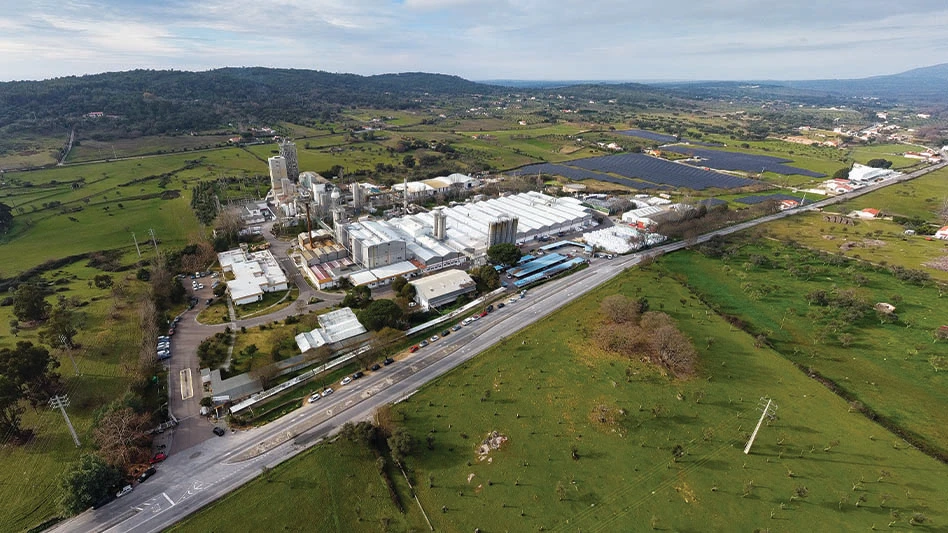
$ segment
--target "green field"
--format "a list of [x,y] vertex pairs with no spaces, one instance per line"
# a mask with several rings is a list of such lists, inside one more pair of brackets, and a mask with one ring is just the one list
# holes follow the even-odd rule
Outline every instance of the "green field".
[[942,208],[948,195],[948,168],[943,168],[911,181],[881,189],[839,205],[836,209],[844,213],[869,207],[874,207],[890,215],[898,215],[910,218],[920,218],[927,221],[935,221],[940,219],[938,213]]
[[[111,291],[87,286],[93,277],[102,271],[87,267],[84,261],[63,268],[46,276],[50,281],[67,280],[66,284],[53,285],[65,291],[56,292],[69,298],[75,297],[89,304],[77,309],[83,325],[75,340],[79,347],[72,352],[81,375],[77,377],[70,358],[60,350],[52,350],[61,362],[58,372],[62,375],[71,404],[68,410],[70,418],[78,433],[82,447],[76,448],[60,414],[41,406],[38,410],[26,409],[22,427],[32,429],[36,436],[34,440],[23,446],[0,446],[0,471],[5,472],[0,487],[0,516],[4,516],[0,531],[22,531],[58,515],[57,500],[59,495],[58,476],[82,454],[92,451],[90,431],[95,409],[123,395],[129,384],[128,370],[124,365],[136,362],[140,339],[137,309],[123,298],[114,305]],[[11,347],[18,341],[26,340],[38,343],[36,329],[22,329],[16,337],[10,335],[7,325],[12,317],[12,307],[0,307],[0,346]],[[132,302],[145,291],[145,284],[126,277],[127,273],[109,273],[117,284],[127,284],[127,299]],[[54,302],[54,296],[47,299]]]
[[80,139],[80,144],[72,148],[66,163],[75,163],[84,161],[114,159],[152,154],[160,154],[211,149],[226,144],[231,135],[180,135],[168,136],[163,135],[126,139],[116,139],[112,141],[98,141],[91,139]]
[[[437,531],[572,531],[705,530],[802,529],[817,524],[820,530],[866,530],[890,525],[906,529],[915,513],[922,513],[929,527],[942,527],[948,519],[944,496],[948,469],[849,408],[848,404],[767,347],[755,347],[754,337],[732,327],[697,300],[660,265],[645,271],[633,270],[540,323],[505,341],[396,406],[396,419],[413,434],[419,451],[407,460],[419,498]],[[697,345],[702,356],[698,375],[686,382],[670,380],[646,364],[601,351],[591,341],[598,323],[598,301],[617,292],[635,298],[647,296],[652,309],[670,313]],[[271,492],[258,481],[190,519],[181,530],[229,530],[266,517],[273,526],[297,527],[285,512],[260,513]],[[367,467],[365,459],[331,455],[338,443],[287,465],[298,475],[317,480],[325,469],[357,472]],[[779,404],[778,419],[762,428],[751,456],[740,451],[758,416],[758,398],[770,396]],[[492,430],[510,439],[483,458],[475,451]],[[378,523],[352,522],[325,530],[378,531]],[[671,451],[680,444],[685,455],[675,462]],[[314,506],[329,508],[325,494]],[[253,519],[240,510],[258,509]],[[359,490],[340,497],[358,499]]]
[[[168,530],[175,532],[275,531],[279,523],[279,530],[302,531],[381,531],[396,532],[419,531],[425,526],[424,519],[412,500],[402,497],[406,513],[400,513],[391,502],[386,485],[376,470],[374,455],[366,446],[337,442],[319,446],[295,460],[278,466],[267,476],[260,477],[226,497],[214,506],[226,519],[215,513],[201,513]],[[401,476],[393,478],[400,493],[408,492]]]

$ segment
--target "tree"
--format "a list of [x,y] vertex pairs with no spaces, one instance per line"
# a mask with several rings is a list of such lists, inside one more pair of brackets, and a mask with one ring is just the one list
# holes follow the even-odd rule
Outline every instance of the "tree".
[[224,283],[220,283],[220,284],[213,288],[213,294],[218,297],[220,297],[224,295],[227,289],[227,285]]
[[98,447],[100,452],[110,464],[123,469],[132,464],[147,457],[147,431],[151,421],[147,415],[135,412],[132,408],[113,404],[106,408],[107,410],[98,417],[93,430],[93,440]]
[[22,322],[36,322],[44,320],[48,317],[51,306],[45,299],[46,291],[42,288],[35,284],[29,283],[25,283],[20,285],[14,293],[13,302],[14,309],[13,310],[15,316]]
[[850,167],[845,167],[839,169],[835,171],[832,177],[836,179],[848,179],[850,171]]
[[400,465],[404,458],[411,455],[415,447],[413,438],[407,430],[401,427],[397,427],[394,431],[392,435],[387,439],[387,443],[391,451],[393,459]]
[[101,274],[94,276],[93,282],[95,286],[101,289],[105,289],[109,288],[113,285],[113,281],[112,277],[106,274]]
[[515,245],[511,243],[499,243],[488,248],[487,253],[488,260],[493,264],[498,264],[508,266],[516,264],[522,256],[521,250]]
[[403,288],[409,283],[406,278],[402,276],[396,276],[392,281],[391,286],[392,290],[396,293],[400,293]]
[[59,392],[62,387],[59,374],[54,371],[59,365],[58,359],[52,358],[47,350],[41,346],[35,346],[29,341],[19,341],[15,349],[5,348],[0,348],[0,375],[6,376],[14,385],[20,389],[21,395],[29,401],[33,407],[46,403],[49,397]]
[[22,396],[22,390],[11,379],[4,375],[0,374],[0,434],[11,436],[13,440],[20,440],[24,435],[21,425],[21,417],[24,411],[20,403]]
[[603,299],[600,305],[601,310],[606,319],[615,324],[630,323],[637,323],[640,316],[640,303],[619,294],[614,294]]
[[403,298],[409,301],[413,301],[417,293],[416,288],[413,284],[407,283],[398,293],[399,297]]
[[892,162],[888,160],[880,158],[875,158],[867,161],[866,166],[874,168],[882,168],[887,169],[892,166]]
[[393,300],[385,299],[371,301],[364,309],[357,313],[360,322],[368,329],[374,331],[378,331],[386,327],[394,328],[398,328],[402,325],[403,313],[401,309]]
[[4,233],[12,226],[13,222],[13,217],[12,208],[5,204],[0,201],[0,233]]
[[415,159],[412,155],[408,154],[406,155],[405,155],[402,161],[403,166],[404,166],[409,169],[414,167],[416,163]]
[[368,305],[372,300],[371,290],[366,286],[357,286],[350,289],[342,302],[342,307],[350,307],[356,309],[362,308]]
[[225,209],[220,212],[214,222],[214,226],[218,231],[218,236],[222,236],[229,246],[237,243],[240,229],[243,227],[243,222],[237,209]]
[[74,466],[61,477],[60,484],[62,491],[59,502],[62,510],[69,514],[76,514],[109,497],[111,491],[122,482],[122,473],[116,468],[108,464],[99,457],[93,454],[84,454]]
[[264,389],[269,388],[273,381],[277,376],[280,370],[273,364],[266,364],[258,366],[250,371],[250,376],[258,380],[260,384]]
[[469,273],[477,286],[477,292],[482,293],[491,291],[500,287],[500,279],[499,274],[493,266],[489,265],[484,265],[472,268]]
[[70,349],[73,345],[73,340],[78,331],[78,318],[76,312],[65,305],[57,305],[51,313],[41,337],[45,343],[52,347],[61,347],[63,344]]

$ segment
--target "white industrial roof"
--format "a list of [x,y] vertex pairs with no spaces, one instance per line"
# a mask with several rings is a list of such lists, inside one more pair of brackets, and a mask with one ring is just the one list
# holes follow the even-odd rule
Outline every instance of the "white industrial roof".
[[471,277],[464,271],[455,269],[450,269],[438,272],[434,274],[417,279],[410,282],[416,289],[416,294],[425,299],[430,300],[476,284]]
[[358,320],[355,314],[349,307],[340,309],[318,316],[320,327],[308,332],[301,333],[295,337],[298,346],[302,352],[327,344],[335,343],[365,333],[366,329]]
[[218,253],[220,265],[226,270],[230,270],[236,278],[226,283],[234,300],[240,300],[252,296],[262,294],[264,286],[283,284],[287,282],[286,276],[270,251],[247,252],[239,249]]
[[379,279],[373,274],[371,270],[365,270],[363,271],[357,272],[349,275],[349,278],[352,284],[356,286],[367,285],[365,284],[373,283]]

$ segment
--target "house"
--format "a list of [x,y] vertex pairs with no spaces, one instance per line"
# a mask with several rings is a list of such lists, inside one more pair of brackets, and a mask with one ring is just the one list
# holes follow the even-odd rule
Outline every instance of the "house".
[[945,226],[936,231],[934,235],[935,238],[944,240],[948,240],[948,226]]
[[854,211],[849,214],[849,218],[873,219],[879,216],[880,212],[878,209],[871,208],[867,208],[859,211]]
[[799,206],[800,202],[796,200],[788,199],[783,199],[778,202],[778,206],[781,211],[783,211],[795,208]]

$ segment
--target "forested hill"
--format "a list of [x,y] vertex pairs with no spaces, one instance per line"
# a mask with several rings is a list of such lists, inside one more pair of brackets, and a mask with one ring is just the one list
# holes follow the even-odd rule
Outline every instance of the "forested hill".
[[258,123],[318,116],[344,105],[359,105],[398,109],[419,106],[419,99],[426,94],[434,97],[471,94],[490,94],[504,90],[498,87],[471,82],[455,76],[421,73],[410,73],[364,76],[308,70],[262,68],[225,68],[202,72],[140,70],[36,81],[0,82],[0,128],[13,126],[17,129],[63,128],[91,111],[120,116],[124,125],[142,134],[214,128],[235,121]]

